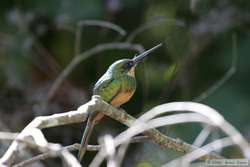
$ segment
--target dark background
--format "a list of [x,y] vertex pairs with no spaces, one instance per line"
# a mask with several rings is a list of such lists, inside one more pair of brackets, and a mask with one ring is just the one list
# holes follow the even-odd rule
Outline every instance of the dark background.
[[[93,0],[38,0],[12,1],[2,0],[0,7],[0,131],[18,132],[22,129],[36,116],[65,112],[74,109],[88,101],[91,97],[91,91],[95,82],[106,70],[111,63],[120,58],[131,58],[138,52],[132,51],[115,49],[99,53],[83,61],[73,70],[55,93],[51,99],[47,100],[48,92],[58,75],[67,67],[74,55],[75,37],[74,30],[79,20],[103,20],[112,22],[124,28],[129,34],[146,23],[156,25],[142,32],[134,39],[133,43],[139,43],[147,49],[163,41],[164,46],[153,53],[148,60],[137,68],[138,89],[130,102],[121,106],[134,116],[138,116],[154,106],[171,101],[199,101],[215,108],[248,139],[250,138],[250,102],[250,77],[249,73],[250,59],[250,1],[244,0],[198,0],[186,1],[180,0],[172,1],[160,0],[156,1],[148,0],[107,0],[103,1]],[[150,142],[133,145],[125,159],[124,166],[133,166],[140,162],[149,161],[154,167],[167,161],[176,155],[172,152],[165,152]],[[108,42],[124,42],[127,36],[121,37],[115,32],[103,28],[90,26],[84,28],[82,37],[81,52],[100,44]],[[73,124],[73,125],[48,129],[43,131],[49,141],[69,145],[80,141],[83,129],[83,124]],[[171,136],[180,138],[188,142],[192,143],[202,126],[195,124],[187,124],[162,128],[162,131]],[[108,133],[115,135],[126,128],[111,119],[106,118],[97,127],[91,141],[94,144],[99,136]],[[217,84],[218,88],[210,95],[202,99],[197,98],[216,83],[221,81],[221,77],[226,81],[224,85]],[[239,149],[231,148],[222,152],[229,157],[240,157]],[[45,160],[44,166],[60,166],[60,160]],[[7,147],[6,142],[2,142],[0,149],[2,155]],[[218,132],[211,135],[208,141],[223,135]],[[91,160],[93,153],[89,153],[85,160],[86,163]],[[231,71],[227,73],[231,66]]]

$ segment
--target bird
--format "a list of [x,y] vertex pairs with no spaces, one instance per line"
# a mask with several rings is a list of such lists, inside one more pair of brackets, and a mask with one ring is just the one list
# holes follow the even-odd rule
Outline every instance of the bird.
[[[95,84],[93,90],[93,95],[98,95],[106,102],[110,104],[115,107],[119,107],[130,100],[136,90],[136,86],[135,69],[137,65],[145,59],[147,55],[153,51],[161,46],[163,44],[159,44],[131,59],[124,59],[118,60],[111,64],[108,69],[104,74]],[[87,124],[82,137],[80,146],[78,154],[78,159],[81,163],[81,161],[86,151],[86,149],[89,139],[94,127],[105,115],[100,112],[94,112],[89,114],[87,120]]]

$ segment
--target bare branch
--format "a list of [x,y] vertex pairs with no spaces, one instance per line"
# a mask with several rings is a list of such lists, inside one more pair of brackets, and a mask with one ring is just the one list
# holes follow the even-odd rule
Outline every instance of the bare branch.
[[235,74],[237,67],[236,65],[237,61],[238,54],[237,53],[237,38],[236,34],[233,34],[232,37],[232,60],[231,65],[229,69],[223,77],[214,84],[211,87],[196,98],[195,97],[194,101],[199,102],[201,102],[202,101],[215,92],[220,88]]
[[[41,154],[38,155],[27,160],[21,162],[13,166],[14,167],[23,167],[29,165],[38,161],[44,160],[50,158],[57,157],[59,154],[59,152],[63,152],[61,151],[66,150],[71,151],[78,150],[79,146],[79,144],[75,144],[68,146],[64,147],[56,152],[58,153],[56,155],[54,152],[52,152],[48,151],[48,152]],[[90,149],[98,150],[100,148],[98,146],[98,149],[94,146],[90,146]],[[89,150],[89,147],[88,148]]]
[[241,135],[239,131],[223,118],[223,116],[219,114],[216,110],[210,107],[203,104],[192,102],[171,102],[173,103],[168,103],[157,106],[152,109],[139,118],[139,120],[144,121],[150,120],[151,119],[161,114],[163,114],[173,112],[184,112],[182,111],[193,112],[199,114],[207,118],[207,123],[211,122],[213,126],[219,127],[224,133],[231,137],[235,144],[237,144],[245,155],[245,157],[250,158],[250,146],[246,139]]
[[105,21],[93,20],[82,20],[84,21],[80,21],[77,25],[75,39],[75,56],[79,55],[80,52],[81,40],[83,28],[86,26],[97,26],[107,28],[117,32],[118,33],[122,36],[124,36],[126,35],[126,31],[124,29],[117,25],[110,22]]
[[[170,137],[163,134],[159,131],[156,129],[152,129],[145,132],[145,134],[157,144],[161,146],[162,148],[169,149],[182,153],[186,153],[192,150],[197,149],[197,147],[191,145],[179,140]],[[112,106],[111,105],[108,109],[104,108],[103,108],[104,114],[130,127],[137,120],[126,112],[125,112],[121,110],[118,110]],[[201,157],[204,159],[216,158],[220,158],[220,156],[214,155],[212,154],[207,156]],[[114,108],[117,111],[113,112]]]
[[116,167],[117,165],[116,166],[115,156],[116,148],[115,150],[114,138],[110,135],[105,135],[103,138],[103,143],[105,150],[105,151],[107,155],[107,167]]
[[66,150],[65,150],[61,152],[61,157],[63,158],[64,162],[65,163],[67,167],[81,167],[80,161],[79,163],[78,160],[74,157],[76,156],[74,156],[69,152]]
[[[250,146],[246,139],[214,109],[202,104],[191,102],[173,102],[171,103],[163,104],[155,107],[141,116],[141,117],[134,121],[134,123],[130,125],[130,128],[120,134],[114,139],[115,147],[125,144],[135,135],[144,132],[152,139],[156,140],[152,140],[159,145],[179,152],[186,153],[193,151],[197,151],[202,152],[202,155],[207,155],[203,157],[199,155],[200,159],[223,158],[214,153],[210,154],[211,151],[204,150],[194,146],[190,145],[189,146],[185,143],[179,140],[173,140],[170,138],[166,139],[167,136],[163,136],[163,138],[159,140],[159,134],[157,130],[151,128],[156,128],[162,126],[176,124],[192,122],[199,122],[211,125],[220,128],[230,139],[234,145],[238,145],[245,157],[248,158],[250,157]],[[108,155],[105,152],[105,147],[102,147],[91,164],[93,165],[99,166]],[[160,115],[172,112],[170,113],[175,112],[176,114],[165,116],[157,117]],[[188,113],[181,113],[185,111]]]
[[[58,126],[70,123],[74,123],[83,121],[85,120],[87,115],[86,110],[82,113],[79,111],[74,111],[66,113],[58,114],[53,115],[45,117],[39,117],[35,118],[32,122],[28,124],[18,136],[17,139],[21,140],[22,140],[30,136],[35,139],[37,135],[33,134],[34,130],[38,131],[37,130],[54,126]],[[18,150],[18,147],[20,143],[18,140],[17,140],[13,142],[4,155],[0,160],[0,164],[4,164],[5,165],[10,166],[13,162]],[[87,107],[91,107],[91,104],[88,104]],[[38,142],[39,140],[39,139],[40,135],[38,138]],[[45,143],[43,146],[46,145]]]
[[126,31],[124,29],[117,25],[113,23],[107,21],[93,20],[85,20],[81,21],[77,24],[82,27],[85,26],[95,26],[104,27],[110,29],[111,29],[117,32],[121,35],[123,36],[126,35]]
[[66,68],[65,68],[57,78],[53,84],[50,89],[47,97],[45,101],[49,101],[54,95],[56,91],[65,79],[72,71],[76,66],[84,60],[96,54],[106,50],[117,49],[126,49],[133,50],[137,51],[141,53],[145,50],[144,49],[141,45],[137,44],[125,43],[104,43],[106,44],[101,44],[94,47],[80,54],[73,58]]
[[[66,150],[72,152],[70,151],[75,151],[79,150],[80,144],[77,143],[72,145],[66,146],[62,148],[57,151],[58,152],[56,155],[54,152],[50,152],[50,151],[40,154],[27,160],[21,162],[13,166],[14,167],[23,167],[29,165],[38,161],[44,160],[50,158],[57,157],[59,154],[59,152],[63,152],[61,151]],[[136,143],[146,141],[149,139],[147,136],[137,136],[133,138],[132,137],[131,143]],[[87,151],[99,151],[101,147],[100,145],[88,145],[87,147]]]
[[210,134],[213,129],[213,127],[209,125],[204,125],[203,129],[201,131],[194,141],[193,144],[194,145],[198,147],[202,146],[204,142],[205,142],[207,138]]
[[233,142],[231,137],[224,137],[226,138],[219,139],[208,144],[204,146],[199,149],[193,151],[187,154],[180,158],[178,158],[162,166],[164,167],[168,167],[183,166],[187,166],[193,161],[204,155],[205,155],[210,152],[215,151],[219,149],[224,148],[229,146],[234,145],[234,142]]
[[[72,111],[64,113],[56,114],[49,116],[44,116],[35,118],[32,122],[28,124],[18,136],[17,139],[24,139],[29,136],[34,137],[34,130],[38,130],[40,129],[58,126],[75,123],[82,122],[86,120],[88,113],[97,111],[101,111],[105,114],[118,121],[130,127],[136,119],[130,115],[125,112],[114,107],[105,102],[98,96],[93,96],[92,100],[85,104],[79,107],[76,111]],[[170,137],[166,136],[157,130],[156,129],[152,129],[144,133],[148,136],[157,144],[166,149],[171,149],[179,152],[186,153],[197,148],[191,145],[184,142],[180,142],[180,140],[177,140]],[[19,141],[14,141],[4,155],[0,160],[0,164],[8,166],[12,164],[15,157],[20,143]],[[217,158],[219,157],[214,155],[210,155],[202,158]],[[44,141],[39,144],[43,146]]]
[[19,133],[5,132],[0,132],[0,140],[15,140],[17,136]]

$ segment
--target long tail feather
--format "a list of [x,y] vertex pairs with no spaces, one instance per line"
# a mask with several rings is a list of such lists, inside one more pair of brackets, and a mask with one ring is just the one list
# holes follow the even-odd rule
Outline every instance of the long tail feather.
[[94,120],[95,116],[94,114],[90,114],[88,117],[87,124],[82,137],[81,143],[78,154],[78,159],[81,163],[81,161],[86,151],[89,139],[92,133],[93,129],[95,125],[95,121]]

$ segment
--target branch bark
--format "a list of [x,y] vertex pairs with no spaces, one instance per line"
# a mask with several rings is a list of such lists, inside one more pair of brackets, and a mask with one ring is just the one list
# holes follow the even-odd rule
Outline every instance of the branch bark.
[[[50,158],[57,157],[57,154],[52,153],[49,151],[44,153],[43,153],[26,160],[23,161],[19,163],[14,165],[13,167],[24,167],[28,165],[32,164],[38,161],[44,160]],[[63,147],[62,149],[58,150],[58,152],[61,152],[65,150],[72,152],[70,151],[75,151],[79,150],[80,144],[76,143],[71,145]],[[142,142],[148,140],[148,137],[146,136],[136,136],[129,142],[131,143],[135,143]],[[87,147],[87,151],[99,151],[101,148],[101,146],[99,145],[88,145]]]
[[[41,141],[36,139],[38,138],[34,132],[40,132],[41,129],[47,128],[69,124],[82,122],[86,120],[88,113],[97,111],[101,111],[106,115],[116,120],[125,125],[130,126],[136,119],[122,110],[120,110],[105,102],[98,96],[93,96],[91,100],[85,104],[81,106],[75,111],[71,111],[64,113],[56,114],[48,116],[43,116],[37,117],[25,127],[19,135],[18,134],[17,140],[14,141],[0,160],[0,166],[11,166],[17,154],[20,143],[21,144],[20,140],[28,139],[26,137],[31,137],[34,142],[40,146],[44,146],[46,143],[44,142],[45,138]],[[178,152],[185,153],[189,152],[198,148],[182,141],[166,136],[156,129],[152,129],[144,133],[154,142],[159,145],[163,148],[173,150]],[[202,157],[201,159],[222,158],[215,154],[210,154]],[[40,138],[42,133],[39,133]]]

